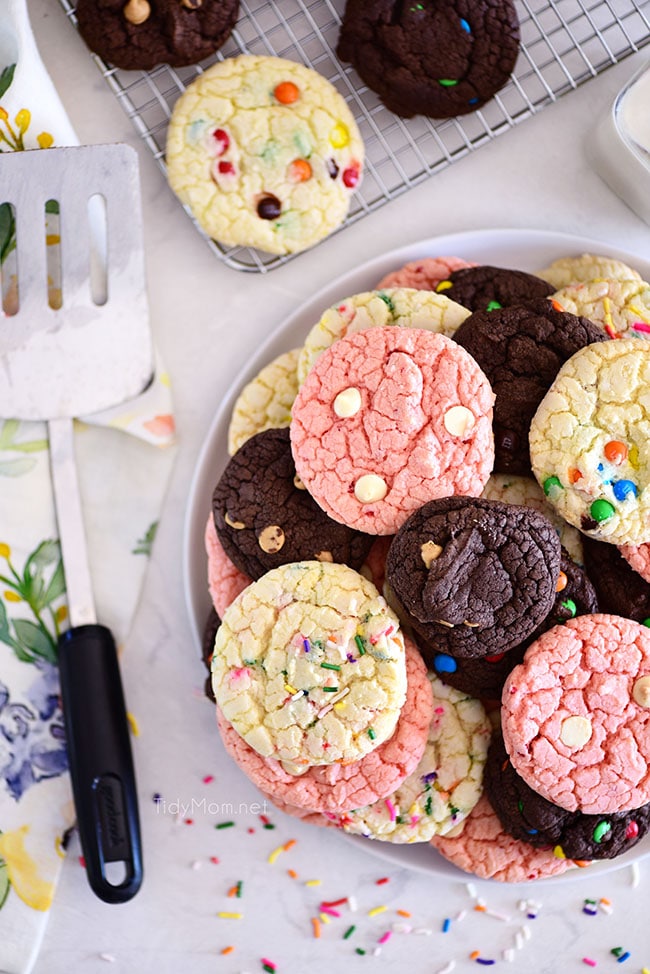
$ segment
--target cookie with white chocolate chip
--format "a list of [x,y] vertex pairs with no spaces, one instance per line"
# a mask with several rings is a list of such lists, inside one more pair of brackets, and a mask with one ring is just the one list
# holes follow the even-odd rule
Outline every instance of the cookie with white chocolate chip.
[[76,10],[79,32],[90,49],[104,60],[120,69],[147,70],[164,63],[177,67],[195,64],[216,52],[227,40],[236,22],[239,11],[239,0],[126,0],[78,0]]
[[375,538],[332,520],[316,503],[297,476],[291,450],[289,429],[266,429],[248,439],[229,461],[213,493],[213,515],[218,536],[227,555],[237,568],[252,579],[257,579],[270,569],[290,562],[313,559],[346,564],[357,570],[361,567]]

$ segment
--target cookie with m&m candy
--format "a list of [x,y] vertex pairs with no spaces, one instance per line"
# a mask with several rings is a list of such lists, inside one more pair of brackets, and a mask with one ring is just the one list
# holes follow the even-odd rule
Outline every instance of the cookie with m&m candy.
[[562,517],[591,537],[617,545],[640,544],[650,541],[650,344],[642,339],[622,339],[584,346],[565,362],[533,417],[529,437],[532,470],[550,502]]
[[362,179],[364,147],[356,122],[342,95],[319,73],[293,61],[271,56],[243,55],[216,63],[191,83],[172,109],[165,152],[169,185],[209,236],[227,246],[249,246],[278,255],[299,252],[317,243],[340,225],[347,215],[352,194]]
[[377,93],[388,109],[406,118],[419,114],[436,118],[445,118],[472,112],[491,98],[507,82],[518,56],[520,35],[518,15],[512,0],[495,3],[491,0],[427,0],[405,3],[394,0],[347,0],[336,53],[341,60],[351,62],[364,82]]
[[518,775],[509,759],[500,736],[495,734],[490,745],[484,776],[486,794],[504,829],[513,837],[537,847],[552,848],[556,857],[577,860],[613,859],[633,848],[647,832],[650,827],[650,803],[630,811],[602,814],[584,814],[578,811],[571,812],[556,805],[539,795]]

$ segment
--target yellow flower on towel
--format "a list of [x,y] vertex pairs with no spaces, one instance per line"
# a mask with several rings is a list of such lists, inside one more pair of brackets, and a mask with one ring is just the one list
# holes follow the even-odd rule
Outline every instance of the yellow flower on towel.
[[54,885],[38,876],[38,867],[25,848],[25,837],[29,829],[28,825],[18,829],[0,834],[0,857],[6,864],[12,888],[24,903],[35,910],[44,911],[49,910],[54,894]]

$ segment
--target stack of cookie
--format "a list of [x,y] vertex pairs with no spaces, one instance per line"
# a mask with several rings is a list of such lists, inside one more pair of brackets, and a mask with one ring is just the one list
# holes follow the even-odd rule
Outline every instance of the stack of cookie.
[[[204,642],[224,745],[271,802],[307,821],[390,842],[432,842],[443,855],[479,876],[515,881],[554,874],[577,863],[619,855],[640,840],[650,823],[650,623],[648,479],[650,431],[650,345],[641,338],[612,338],[611,332],[650,333],[647,287],[624,264],[588,256],[560,261],[537,276],[440,257],[408,265],[372,292],[354,295],[325,310],[302,346],[273,361],[240,393],[229,429],[230,460],[215,489],[205,532],[213,610]],[[610,584],[621,563],[635,584]],[[569,290],[591,302],[562,306]],[[605,301],[600,318],[593,298],[597,289]]]

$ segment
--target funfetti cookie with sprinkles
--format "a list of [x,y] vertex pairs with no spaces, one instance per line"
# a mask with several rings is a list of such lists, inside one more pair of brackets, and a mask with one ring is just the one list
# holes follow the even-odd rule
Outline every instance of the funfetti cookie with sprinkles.
[[319,321],[308,332],[298,360],[298,380],[301,385],[313,365],[323,351],[343,336],[369,328],[394,326],[423,329],[452,337],[461,323],[469,316],[469,311],[444,296],[433,292],[404,287],[398,287],[360,293],[346,298],[326,310]]
[[393,534],[413,510],[432,498],[452,494],[479,495],[491,471],[493,462],[492,409],[494,396],[486,377],[469,354],[445,336],[420,329],[380,327],[345,335],[322,353],[304,381],[294,404],[290,432],[297,473],[321,507],[336,520],[377,535]]
[[650,630],[637,622],[607,613],[577,617],[546,632],[530,646],[522,663],[512,671],[504,687],[501,712],[504,743],[514,768],[532,789],[551,802],[567,810],[599,815],[636,809],[650,802]]
[[404,644],[397,618],[371,583],[346,565],[315,561],[293,563],[271,570],[242,592],[226,611],[217,634],[212,665],[213,687],[218,705],[240,735],[260,754],[287,763],[300,770],[313,765],[357,761],[392,735],[406,696],[406,670]]
[[608,256],[587,253],[576,257],[567,257],[559,258],[547,267],[536,272],[537,276],[547,281],[556,289],[560,289],[572,284],[599,280],[641,281],[641,275],[634,269],[622,261]]
[[169,184],[207,234],[224,245],[252,247],[275,254],[295,253],[310,247],[332,232],[346,218],[352,194],[362,179],[364,148],[356,122],[342,95],[318,72],[287,59],[269,56],[242,55],[212,65],[192,83],[174,105],[168,129],[166,159]]
[[346,832],[363,835],[372,839],[397,843],[428,842],[435,834],[444,835],[463,821],[475,806],[482,792],[484,767],[491,735],[491,724],[480,702],[442,683],[434,674],[430,674],[433,696],[433,715],[423,756],[415,769],[387,799],[350,812],[340,822]]
[[[415,646],[406,636],[405,650],[407,689],[406,698],[393,733],[388,739],[356,761],[300,768],[301,774],[288,771],[275,759],[264,757],[247,744],[218,709],[217,718],[222,741],[229,754],[257,787],[274,801],[287,803],[293,808],[305,809],[330,815],[337,815],[388,797],[416,767],[424,752],[433,715],[433,695],[425,664]],[[376,737],[372,725],[366,732],[371,742]]]
[[641,338],[650,339],[650,285],[640,279],[624,280],[608,280],[598,279],[569,285],[555,292],[552,298],[566,311],[586,317],[598,325],[611,338]]
[[650,542],[650,343],[639,339],[623,339],[585,346],[563,365],[532,420],[530,431],[530,452],[533,472],[550,502],[562,517],[591,537],[618,545]]

